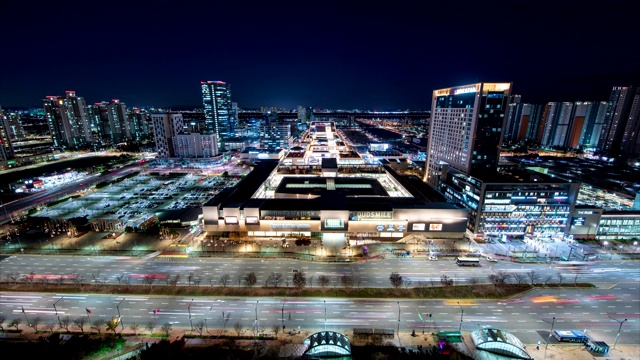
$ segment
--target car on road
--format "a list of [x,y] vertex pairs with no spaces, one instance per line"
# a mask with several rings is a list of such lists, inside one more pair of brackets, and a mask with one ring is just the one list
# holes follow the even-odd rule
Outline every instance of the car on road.
[[492,262],[497,262],[497,259],[493,258],[494,257],[487,256],[486,259],[487,261]]
[[432,261],[436,261],[438,260],[437,256],[429,256],[429,260]]

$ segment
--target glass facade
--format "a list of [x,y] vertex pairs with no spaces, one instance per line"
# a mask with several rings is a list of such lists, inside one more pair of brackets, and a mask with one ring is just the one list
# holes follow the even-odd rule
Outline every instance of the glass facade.
[[596,237],[599,240],[640,240],[640,214],[605,214],[600,219]]
[[[225,140],[233,136],[235,131],[235,119],[233,115],[231,96],[230,84],[219,81],[202,81],[201,85],[205,118],[205,134],[217,134],[218,140]],[[219,143],[217,148],[222,148]]]

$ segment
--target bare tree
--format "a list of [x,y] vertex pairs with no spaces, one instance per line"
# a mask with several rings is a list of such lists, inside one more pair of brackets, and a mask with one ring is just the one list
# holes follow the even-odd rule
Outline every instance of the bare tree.
[[246,286],[251,287],[257,283],[257,278],[255,273],[254,272],[250,272],[244,277],[244,281]]
[[527,278],[528,277],[524,274],[520,273],[515,273],[512,275],[517,284],[522,284],[526,282]]
[[553,279],[552,275],[547,275],[544,282],[544,285],[548,285],[546,284]]
[[71,318],[68,316],[66,316],[60,319],[60,327],[64,329],[69,333],[69,327],[71,322]]
[[105,326],[106,322],[102,319],[98,319],[94,321],[91,327],[93,329],[97,331],[100,336],[101,334],[102,328]]
[[123,277],[121,281],[122,281],[123,284],[127,286],[128,289],[130,287],[131,279],[129,275],[127,275]]
[[480,283],[480,279],[476,277],[473,277],[469,279],[470,285],[474,287],[478,285]]
[[35,333],[39,332],[38,331],[38,329],[37,329],[40,324],[42,320],[40,317],[35,317],[30,320],[30,325],[34,330]]
[[170,331],[171,333],[172,328],[172,324],[168,322],[165,322],[161,327],[161,331],[163,331],[168,338]]
[[137,336],[137,333],[140,327],[140,325],[136,323],[134,323],[130,325],[129,328],[134,332],[134,336]]
[[234,326],[234,330],[236,331],[238,337],[240,334],[242,330],[242,323],[239,321],[237,321]]
[[202,337],[204,326],[205,328],[205,324],[204,321],[201,320],[196,323],[194,327],[195,327],[196,331],[198,332],[200,337]]
[[398,273],[396,272],[392,272],[390,275],[389,279],[392,286],[396,289],[400,288],[403,284],[404,280],[402,276]]
[[220,278],[220,283],[224,286],[222,287],[226,287],[230,280],[230,275],[226,274],[223,274]]
[[148,276],[143,278],[143,282],[144,284],[149,286],[149,289],[152,289],[153,287],[153,285],[156,279],[152,277]]
[[327,286],[330,282],[330,280],[328,276],[324,275],[320,275],[318,278],[318,281],[321,287],[323,288]]
[[305,287],[306,283],[306,275],[303,271],[299,271],[295,273],[294,273],[292,281],[293,281],[293,284],[296,288],[301,289]]
[[574,279],[574,285],[577,286],[577,279],[579,275],[580,274],[576,273]]
[[87,318],[85,316],[81,316],[76,318],[73,320],[74,325],[80,329],[81,333],[84,333],[84,327],[86,323]]
[[272,272],[269,276],[266,282],[266,285],[271,285],[275,288],[277,288],[282,279],[282,273],[280,273]]
[[353,282],[354,284],[353,277],[350,275],[345,275],[341,277],[341,281],[342,285],[345,289],[349,289],[349,288],[353,287]]
[[193,280],[194,286],[198,287],[202,281],[202,278],[200,276],[196,276]]
[[276,340],[278,336],[278,333],[281,329],[280,325],[276,324],[275,323],[272,327],[272,329],[275,334]]
[[94,284],[99,285],[100,285],[101,281],[99,278],[100,276],[100,271],[96,272],[98,273],[93,273],[91,274]]
[[442,275],[440,281],[443,286],[448,287],[453,285],[453,279],[452,279],[446,275]]
[[9,325],[9,327],[15,327],[17,333],[19,330],[19,326],[21,325],[22,321],[20,318],[14,318]]
[[45,328],[48,332],[53,333],[55,329],[56,325],[56,323],[52,321],[45,325]]
[[150,333],[148,334],[153,334],[155,327],[155,323],[153,321],[150,321],[146,324],[145,329]]
[[311,275],[308,280],[309,285],[312,289],[313,287],[313,285],[314,275]]
[[556,274],[557,280],[558,278],[559,285],[563,285],[562,284],[564,277],[562,274],[563,273],[557,272]]
[[191,286],[191,283],[194,277],[195,276],[193,272],[190,272],[187,277],[188,282],[188,286]]
[[4,315],[0,314],[0,331],[5,332],[4,325],[4,321],[5,323],[6,319]]
[[539,281],[540,276],[538,272],[532,270],[526,273],[530,281],[530,284],[533,285],[538,279]]

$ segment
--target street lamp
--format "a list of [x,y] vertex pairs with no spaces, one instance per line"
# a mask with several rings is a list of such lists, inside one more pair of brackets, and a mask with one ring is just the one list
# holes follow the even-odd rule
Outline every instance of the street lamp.
[[326,317],[327,319],[326,313],[327,315],[326,306],[326,300],[324,300],[324,309],[325,317],[324,315],[325,330],[326,332]]
[[550,332],[548,336],[548,338],[545,347],[545,351],[548,347],[549,341],[551,336],[552,336],[554,324],[555,324],[555,317],[552,318],[552,323]]
[[634,247],[634,249],[633,253],[635,253],[637,249],[638,245],[638,241],[634,241],[633,243]]
[[397,301],[398,311],[398,315],[397,330],[397,334],[399,339],[399,332],[400,320],[401,322],[400,317],[401,313],[400,312],[400,308],[399,301]]
[[124,329],[124,327],[123,322],[121,318],[121,313],[120,315],[119,307],[121,304],[125,299],[124,297],[117,305],[116,308],[117,308],[118,316],[122,329],[123,331]]
[[620,320],[617,319],[610,316],[608,316],[609,318],[614,320],[620,323],[619,329],[617,335],[616,335],[613,347],[615,350],[619,336],[620,336],[621,328],[624,322],[628,321],[628,319]]
[[461,316],[459,328],[459,332],[461,332],[461,328],[463,321],[464,310],[459,303],[458,301],[457,303],[459,306],[461,310]]
[[190,313],[191,304],[193,303],[194,299],[192,299],[188,307],[188,314],[191,325],[191,330],[193,333],[193,326],[191,312]]
[[61,300],[63,299],[63,295],[62,297],[54,302],[53,305],[55,313],[56,316],[59,322],[59,326],[62,327],[61,321],[57,312],[56,303]]

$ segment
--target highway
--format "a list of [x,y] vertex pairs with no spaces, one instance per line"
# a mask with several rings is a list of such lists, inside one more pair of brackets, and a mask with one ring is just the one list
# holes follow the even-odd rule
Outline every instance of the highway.
[[[282,298],[188,297],[95,295],[85,294],[0,293],[0,314],[9,319],[39,317],[42,325],[59,322],[55,316],[75,318],[88,315],[86,309],[90,310],[90,320],[102,319],[109,320],[120,313],[122,325],[126,328],[135,323],[139,324],[141,333],[149,322],[155,324],[156,332],[163,323],[171,323],[173,328],[191,329],[191,323],[205,322],[205,332],[214,335],[219,334],[222,328],[233,329],[238,322],[249,335],[257,329],[273,334],[273,326],[285,326],[287,330],[300,328],[303,333],[320,331],[324,329],[350,333],[353,328],[384,328],[416,333],[436,331],[471,331],[485,327],[497,328],[514,333],[527,345],[547,340],[552,323],[555,330],[585,330],[591,338],[613,344],[620,323],[613,319],[628,320],[623,325],[618,344],[637,343],[640,333],[640,300],[637,295],[637,284],[620,284],[609,289],[588,290],[562,289],[537,289],[520,298],[504,301],[460,300],[460,305],[454,300],[410,300],[396,299],[384,300],[316,298]],[[427,312],[433,315],[429,318],[424,317]]]
[[219,258],[146,258],[108,256],[18,255],[6,258],[0,262],[0,276],[5,280],[8,274],[75,275],[87,282],[96,280],[116,285],[118,278],[129,277],[132,284],[142,284],[145,276],[152,275],[160,280],[180,274],[180,284],[188,285],[188,274],[193,274],[193,278],[199,278],[201,286],[217,285],[222,275],[230,275],[231,285],[242,285],[241,278],[253,271],[257,276],[257,285],[263,285],[272,272],[281,273],[283,277],[283,285],[291,284],[294,269],[304,271],[308,280],[313,279],[313,286],[318,286],[317,278],[323,274],[330,279],[330,286],[341,286],[341,276],[352,276],[354,287],[390,287],[389,276],[392,272],[400,273],[409,286],[440,284],[441,277],[445,275],[456,284],[468,284],[475,278],[481,283],[489,283],[488,276],[502,270],[512,276],[511,282],[516,282],[515,277],[520,276],[522,282],[530,282],[529,274],[532,270],[537,277],[535,283],[559,283],[558,273],[564,282],[618,283],[640,283],[640,264],[634,261],[610,260],[592,262],[582,266],[575,266],[564,263],[538,264],[525,265],[503,261],[491,262],[481,259],[481,267],[460,267],[450,258],[441,258],[435,262],[423,257],[391,258],[369,261],[362,261],[350,263],[331,263],[313,262],[285,259],[261,259],[245,258],[241,259]]

